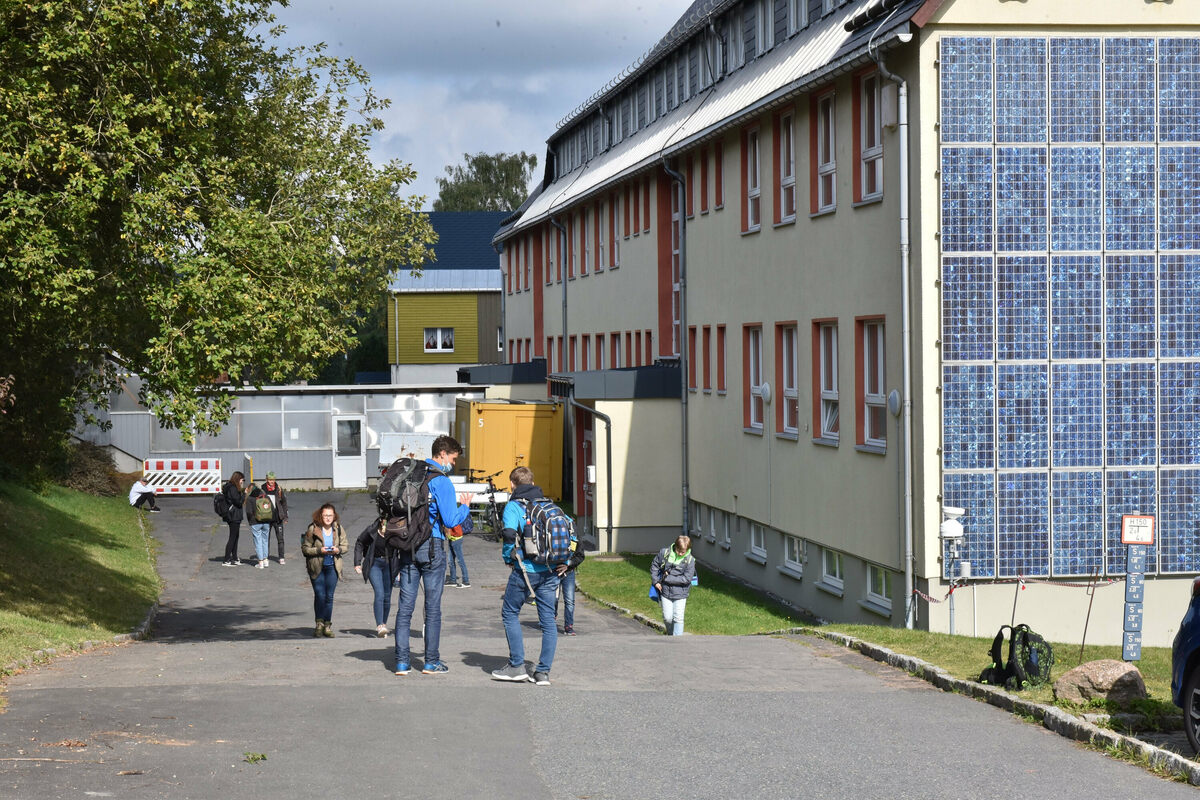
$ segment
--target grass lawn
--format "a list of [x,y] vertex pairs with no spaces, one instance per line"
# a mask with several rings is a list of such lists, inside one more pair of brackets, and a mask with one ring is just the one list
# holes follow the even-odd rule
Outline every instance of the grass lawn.
[[[812,622],[744,586],[718,576],[699,566],[700,585],[692,590],[687,607],[686,628],[689,633],[735,635],[760,633],[798,627],[814,627]],[[956,677],[974,680],[988,663],[992,637],[978,638],[876,625],[829,624],[820,629],[843,633],[934,664]],[[614,558],[589,558],[578,568],[578,587],[588,595],[660,620],[659,604],[648,599],[650,556],[624,554]],[[1142,659],[1137,665],[1143,676],[1150,697],[1136,708],[1152,717],[1180,717],[1180,712],[1170,701],[1170,648],[1142,647]],[[1052,681],[1081,662],[1079,644],[1053,642],[1055,662]],[[1121,660],[1121,646],[1087,645],[1082,656],[1082,662],[1103,659]],[[1055,704],[1051,685],[1021,691],[1020,696],[1040,703]],[[1059,705],[1074,711],[1083,710],[1061,701]],[[1097,703],[1096,712],[1115,711]]]
[[[689,633],[730,635],[765,632],[811,624],[810,620],[764,598],[761,594],[719,576],[698,565],[699,585],[692,589],[687,603],[685,628]],[[651,555],[624,554],[615,559],[589,557],[577,570],[578,589],[593,597],[605,600],[653,619],[661,619],[661,605],[649,599]]]
[[105,640],[136,628],[160,592],[160,582],[155,570],[153,540],[141,533],[137,520],[138,512],[131,508],[124,497],[98,497],[54,486],[43,496],[9,483],[0,482],[0,517],[6,521],[5,533],[0,535],[0,669],[43,649],[69,650],[88,640]]

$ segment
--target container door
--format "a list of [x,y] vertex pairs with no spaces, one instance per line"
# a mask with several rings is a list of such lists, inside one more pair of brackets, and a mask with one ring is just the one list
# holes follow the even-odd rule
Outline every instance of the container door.
[[367,484],[366,475],[365,416],[334,416],[333,457],[333,469],[332,482],[333,488],[365,488]]

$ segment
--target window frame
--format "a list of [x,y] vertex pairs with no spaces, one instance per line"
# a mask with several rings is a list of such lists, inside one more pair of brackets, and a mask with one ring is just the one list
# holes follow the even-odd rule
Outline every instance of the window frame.
[[776,434],[790,438],[798,438],[800,417],[799,394],[798,324],[794,321],[776,323],[776,383],[779,395],[779,401],[776,405]]
[[766,526],[748,519],[749,525],[748,535],[749,537],[749,555],[764,558],[767,556],[766,542]]
[[763,367],[762,323],[748,323],[743,326],[743,425],[745,432],[761,435],[765,430],[765,371]]
[[811,137],[812,211],[814,215],[836,211],[837,201],[836,117],[836,93],[831,89],[813,96],[811,118]]
[[776,183],[775,224],[786,224],[796,221],[798,208],[797,203],[795,146],[795,111],[789,110],[777,116],[775,152],[776,162]]
[[[840,592],[844,591],[845,575],[844,557],[842,553],[822,546],[821,573],[820,583],[824,586],[834,589]],[[830,570],[831,562],[834,569]]]
[[[867,574],[865,598],[866,605],[875,606],[890,613],[893,607],[892,594],[892,575],[891,571],[872,563],[867,563]],[[882,577],[882,589],[884,593],[877,592],[876,579],[877,575]]]
[[807,26],[808,0],[789,0],[788,5],[788,11],[789,15],[788,24],[788,36],[794,35]]
[[[450,326],[439,326],[435,327],[424,327],[423,334],[423,344],[424,348],[423,352],[431,354],[451,353],[455,352],[455,340],[454,327]],[[434,331],[437,339],[437,346],[433,348],[428,347],[430,331]],[[449,347],[444,346],[446,339],[445,332],[449,332]]]
[[[815,320],[813,324],[813,417],[814,442],[836,445],[840,442],[840,402],[838,360],[838,326],[836,320]],[[836,430],[831,430],[831,423],[836,423]]]
[[[855,76],[855,144],[856,158],[855,203],[862,203],[880,200],[884,193],[884,157],[882,114],[882,78],[877,70],[870,70]],[[873,180],[874,189],[867,188]]]
[[784,553],[783,562],[783,567],[787,570],[799,574],[803,574],[804,564],[804,548],[802,538],[788,534],[783,534],[783,549]]
[[727,384],[727,333],[726,324],[717,325],[717,342],[716,357],[717,361],[716,378],[716,389],[719,395],[727,394],[728,389]]
[[[857,444],[867,448],[886,450],[887,438],[886,340],[886,323],[883,317],[872,316],[856,319],[856,406],[858,411]],[[882,431],[875,431],[872,419],[881,420]],[[871,392],[873,382],[877,391]]]
[[742,142],[742,190],[743,209],[742,218],[742,233],[753,233],[761,230],[761,140],[759,125],[751,125],[743,129]]

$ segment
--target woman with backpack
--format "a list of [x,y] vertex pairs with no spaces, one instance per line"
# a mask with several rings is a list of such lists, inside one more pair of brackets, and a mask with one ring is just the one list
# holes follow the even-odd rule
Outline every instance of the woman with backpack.
[[331,627],[334,593],[342,571],[342,556],[349,548],[348,539],[333,505],[327,502],[313,513],[312,520],[302,537],[301,550],[306,559],[307,569],[314,592],[314,609],[316,620],[315,637],[325,636],[331,638],[335,635]]
[[242,564],[237,554],[240,527],[243,516],[243,507],[245,500],[243,489],[244,474],[236,470],[221,489],[226,510],[223,518],[227,523],[229,532],[223,562],[223,566],[237,566]]
[[374,594],[374,616],[377,627],[377,636],[383,638],[388,634],[387,621],[389,617],[394,580],[386,547],[386,525],[384,519],[380,519],[363,530],[356,541],[354,551],[354,563],[356,572],[364,576],[364,580],[371,583]]
[[652,583],[659,596],[667,634],[678,636],[683,634],[686,602],[696,576],[696,567],[694,559],[690,552],[690,536],[680,535],[670,548],[665,548],[656,555],[651,566]]

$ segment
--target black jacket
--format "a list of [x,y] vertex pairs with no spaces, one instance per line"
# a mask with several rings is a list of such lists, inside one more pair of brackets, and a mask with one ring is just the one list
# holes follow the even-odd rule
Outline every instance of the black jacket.
[[355,567],[364,566],[363,579],[368,580],[367,570],[371,567],[372,561],[376,558],[387,558],[386,541],[384,536],[380,532],[382,526],[377,522],[372,522],[360,533],[355,542],[353,563]]
[[244,517],[243,507],[246,499],[244,492],[240,489],[231,481],[227,481],[222,489],[222,493],[225,497],[229,507],[225,520],[230,523],[240,523]]

